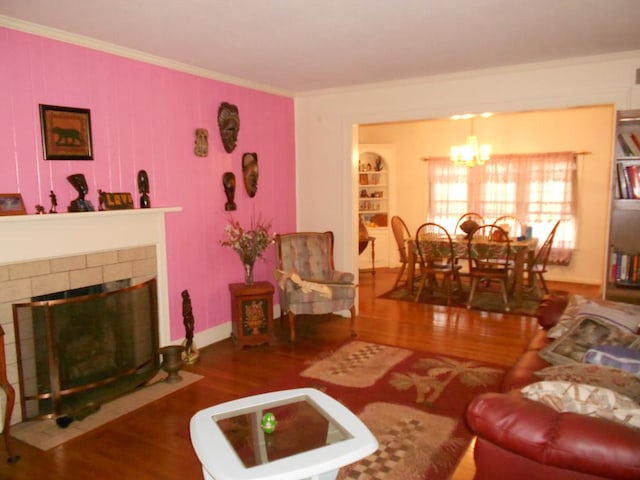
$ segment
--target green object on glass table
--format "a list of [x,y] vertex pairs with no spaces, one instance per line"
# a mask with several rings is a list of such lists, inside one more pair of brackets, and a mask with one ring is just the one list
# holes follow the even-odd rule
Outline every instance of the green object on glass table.
[[276,427],[277,422],[275,417],[273,413],[267,411],[262,418],[261,427],[264,432],[268,434],[273,433]]

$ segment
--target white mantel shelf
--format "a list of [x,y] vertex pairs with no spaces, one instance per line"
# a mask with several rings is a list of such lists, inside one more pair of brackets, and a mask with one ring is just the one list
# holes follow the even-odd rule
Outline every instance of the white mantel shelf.
[[5,265],[107,251],[153,245],[156,247],[159,326],[161,346],[170,342],[169,306],[167,269],[165,213],[181,212],[182,207],[163,207],[157,208],[32,215],[4,216],[0,218],[0,265]]
[[181,207],[163,207],[157,208],[65,213],[38,215],[20,215],[0,217],[0,244],[4,247],[0,248],[0,265],[117,249],[157,243],[158,227],[162,228],[161,236],[164,240],[164,213],[182,211]]

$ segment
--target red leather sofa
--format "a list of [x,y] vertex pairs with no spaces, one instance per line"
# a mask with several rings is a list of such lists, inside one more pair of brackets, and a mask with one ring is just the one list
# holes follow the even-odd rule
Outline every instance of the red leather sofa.
[[538,356],[538,351],[547,344],[546,330],[555,324],[563,312],[567,302],[565,298],[548,296],[541,303],[537,313],[538,321],[543,328],[532,339],[527,349],[506,375],[501,388],[502,393],[489,393],[478,396],[469,405],[466,412],[466,423],[477,436],[474,454],[476,469],[476,480],[488,479],[549,480],[557,479],[568,480],[615,479],[640,480],[640,431],[608,420],[571,413],[560,413],[540,403],[522,398],[519,391],[526,385],[540,380],[532,373],[550,365]]

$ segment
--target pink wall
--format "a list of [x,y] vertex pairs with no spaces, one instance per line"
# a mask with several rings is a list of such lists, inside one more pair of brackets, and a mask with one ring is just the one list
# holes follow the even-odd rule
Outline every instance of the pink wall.
[[[21,192],[29,213],[33,214],[37,203],[49,207],[49,191],[54,189],[58,199],[58,211],[64,211],[76,193],[66,179],[69,174],[84,173],[89,186],[88,198],[97,207],[97,190],[132,193],[137,201],[136,173],[143,168],[149,173],[152,206],[181,206],[182,212],[167,214],[168,271],[172,340],[184,337],[180,291],[188,289],[192,299],[197,332],[231,320],[228,283],[243,281],[241,262],[235,253],[219,245],[228,216],[224,209],[225,197],[220,178],[225,171],[235,172],[238,186],[235,198],[238,209],[232,215],[246,225],[255,215],[272,221],[274,231],[282,232],[295,230],[294,112],[292,99],[190,75],[97,51],[7,29],[0,29],[0,193]],[[91,109],[94,161],[43,161],[38,107],[40,103]],[[219,137],[216,118],[218,106],[223,101],[238,105],[241,123],[237,149],[229,155],[225,152]],[[241,157],[243,152],[257,152],[260,170],[258,193],[252,200],[242,186]],[[193,153],[196,127],[209,129],[209,157],[197,157]],[[271,247],[264,262],[257,262],[255,270],[255,280],[273,280],[274,254]]]

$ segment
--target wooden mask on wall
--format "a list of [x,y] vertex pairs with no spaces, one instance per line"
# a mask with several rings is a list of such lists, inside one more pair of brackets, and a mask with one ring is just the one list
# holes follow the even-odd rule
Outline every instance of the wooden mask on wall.
[[234,105],[224,102],[220,104],[218,111],[218,123],[221,137],[224,148],[227,153],[231,153],[236,147],[238,134],[240,126],[239,113],[238,108]]
[[258,162],[258,158],[256,153],[244,153],[242,159],[242,167],[244,183],[247,194],[252,198],[256,195],[259,175]]

